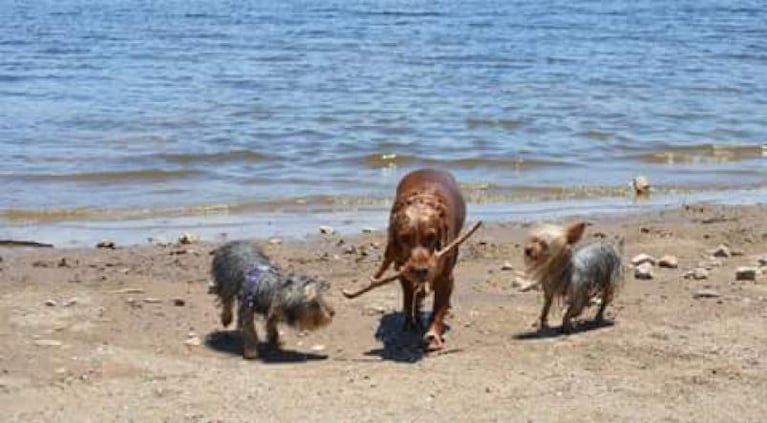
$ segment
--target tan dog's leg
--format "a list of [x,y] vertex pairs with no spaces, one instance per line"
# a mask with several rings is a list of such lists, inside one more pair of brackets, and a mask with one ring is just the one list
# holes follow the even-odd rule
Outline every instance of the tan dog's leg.
[[240,304],[238,315],[238,325],[241,331],[243,343],[243,357],[247,359],[252,359],[258,357],[258,337],[255,329],[254,316],[254,311],[250,308]]
[[588,302],[588,296],[585,290],[581,290],[570,295],[568,308],[563,318],[561,329],[562,332],[567,334],[571,333],[573,328],[572,323],[572,319],[580,315],[584,308]]
[[602,294],[601,303],[599,307],[598,311],[595,317],[595,320],[600,323],[604,321],[604,313],[607,306],[611,301],[613,296],[613,288],[609,285],[603,289]]
[[540,329],[544,329],[548,328],[548,323],[547,321],[550,308],[552,303],[553,297],[553,292],[547,291],[544,286],[544,303],[541,312],[539,320]]
[[442,349],[444,345],[444,341],[442,335],[444,332],[444,320],[450,308],[450,298],[452,293],[454,282],[452,275],[438,277],[434,282],[434,304],[431,322],[428,330],[424,337],[424,348],[428,351],[436,351]]

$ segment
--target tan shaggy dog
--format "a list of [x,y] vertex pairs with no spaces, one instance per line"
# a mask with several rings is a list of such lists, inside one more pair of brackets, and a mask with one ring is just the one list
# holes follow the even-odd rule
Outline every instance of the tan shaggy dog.
[[[419,318],[423,300],[429,288],[434,291],[434,305],[429,327],[423,339],[424,347],[428,352],[442,349],[444,345],[443,335],[445,328],[444,320],[450,308],[450,299],[454,285],[453,269],[458,257],[458,246],[480,226],[480,221],[465,235],[458,237],[465,221],[466,205],[456,182],[451,174],[440,170],[422,169],[407,174],[399,183],[390,215],[387,244],[382,263],[368,286],[354,293],[344,292],[347,297],[352,298],[395,279],[399,279],[403,292],[403,311],[406,317],[403,330],[422,329]],[[385,278],[381,277],[393,262],[397,273]]]

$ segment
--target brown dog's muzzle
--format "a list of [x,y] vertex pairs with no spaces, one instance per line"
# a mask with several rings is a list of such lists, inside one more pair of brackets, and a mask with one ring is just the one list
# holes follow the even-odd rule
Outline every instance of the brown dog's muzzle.
[[[385,277],[381,276],[371,277],[369,285],[357,291],[351,292],[344,290],[343,295],[348,298],[354,298],[373,289],[386,284],[403,276],[413,275],[416,268],[419,275],[423,276],[421,283],[427,282],[431,272],[429,272],[431,267],[419,264],[414,266],[406,264],[401,270],[392,275]],[[444,255],[445,255],[468,239],[483,223],[479,220],[465,233],[454,240],[440,250],[432,254],[430,261],[436,266]],[[380,269],[381,275],[385,270],[385,266]]]

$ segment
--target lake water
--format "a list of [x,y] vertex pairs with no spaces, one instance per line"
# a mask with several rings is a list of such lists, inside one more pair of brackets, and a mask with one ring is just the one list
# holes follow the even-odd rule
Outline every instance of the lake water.
[[761,1],[552,1],[214,1],[98,1],[68,0],[23,2],[0,0],[0,229],[0,235],[83,240],[86,233],[122,231],[143,235],[148,228],[212,227],[225,231],[253,221],[267,221],[287,234],[302,230],[308,221],[365,219],[385,225],[385,212],[398,179],[407,171],[422,166],[449,168],[460,181],[475,211],[494,210],[498,216],[560,204],[631,204],[627,184],[636,174],[648,175],[660,197],[677,201],[708,198],[765,201],[767,182],[767,8]]

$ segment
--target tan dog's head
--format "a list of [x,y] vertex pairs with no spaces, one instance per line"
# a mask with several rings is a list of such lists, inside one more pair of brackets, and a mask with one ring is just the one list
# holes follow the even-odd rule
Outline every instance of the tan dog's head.
[[416,198],[412,198],[402,203],[400,207],[395,209],[390,222],[390,239],[396,251],[395,265],[407,279],[419,283],[425,283],[433,279],[438,269],[440,258],[436,253],[446,245],[448,240],[448,228],[443,203],[435,196],[420,196]]
[[524,252],[524,261],[527,267],[528,275],[531,279],[543,279],[547,274],[556,275],[561,271],[561,266],[570,259],[572,252],[572,246],[580,240],[587,224],[581,222],[566,226],[548,225],[539,226],[532,231],[525,245]]

